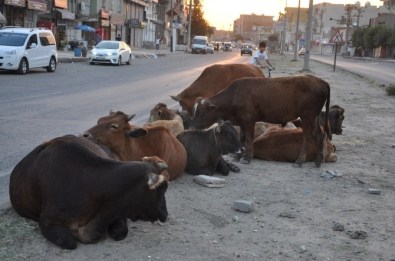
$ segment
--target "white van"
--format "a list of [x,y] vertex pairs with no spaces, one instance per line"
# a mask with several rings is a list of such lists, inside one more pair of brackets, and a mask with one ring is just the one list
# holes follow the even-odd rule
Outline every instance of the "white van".
[[197,53],[202,53],[207,54],[208,37],[206,36],[196,36],[193,38],[191,50],[192,54]]
[[57,47],[55,38],[51,30],[40,28],[5,27],[0,30],[0,70],[15,70],[20,74],[27,74],[31,68],[44,68],[49,72],[55,72],[57,65]]

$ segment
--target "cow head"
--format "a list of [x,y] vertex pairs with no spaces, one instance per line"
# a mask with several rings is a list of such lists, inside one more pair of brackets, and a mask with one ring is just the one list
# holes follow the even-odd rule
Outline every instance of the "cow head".
[[102,144],[108,147],[117,154],[120,149],[124,148],[128,141],[128,137],[138,137],[143,136],[147,134],[147,132],[144,128],[134,127],[129,124],[129,121],[136,115],[128,115],[119,111],[114,113],[112,112],[107,116],[102,117],[97,121],[97,125],[94,126],[85,132],[82,136],[90,139],[97,143]]
[[150,116],[148,122],[152,122],[158,120],[171,120],[174,118],[175,112],[167,108],[166,104],[162,103],[158,103],[150,112]]
[[344,116],[344,108],[341,107],[337,105],[334,105],[330,107],[329,116],[329,120],[331,132],[334,134],[341,135],[342,133],[342,128],[343,128],[342,124],[345,117]]
[[[147,178],[144,185],[142,183],[143,189],[142,187],[143,195],[140,199],[139,197],[137,205],[128,213],[128,218],[134,221],[139,220],[150,221],[152,222],[158,220],[162,222],[166,221],[168,215],[165,197],[165,193],[167,189],[168,185],[168,177],[166,173],[167,165],[163,160],[157,157],[153,156],[154,157],[144,157],[142,160],[148,168]],[[136,201],[135,197],[133,200]]]
[[171,98],[179,103],[183,111],[184,110],[191,114],[190,108],[192,108],[194,103],[194,100],[192,99],[181,98],[180,95],[175,95],[177,96],[171,95],[170,96]]
[[212,124],[216,122],[217,118],[216,118],[219,107],[212,103],[207,99],[200,97],[198,97],[195,103],[193,108],[191,121],[190,125],[192,128],[196,128],[200,129],[205,128],[212,125]]
[[213,129],[215,137],[215,140],[218,145],[221,154],[235,153],[236,152],[240,150],[241,146],[240,140],[239,140],[237,131],[230,121],[219,121],[217,126],[214,126]]

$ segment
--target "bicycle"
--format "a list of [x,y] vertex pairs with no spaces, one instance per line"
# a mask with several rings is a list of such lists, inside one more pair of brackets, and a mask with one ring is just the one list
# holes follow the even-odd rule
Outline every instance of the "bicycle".
[[262,70],[262,71],[265,76],[265,71],[264,71],[266,68],[268,75],[267,79],[268,78],[271,78],[271,71],[275,70],[275,68],[273,67],[266,66],[260,69]]

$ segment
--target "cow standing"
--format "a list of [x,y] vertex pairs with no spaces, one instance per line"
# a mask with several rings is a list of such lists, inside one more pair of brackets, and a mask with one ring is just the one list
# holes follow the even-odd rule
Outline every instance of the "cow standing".
[[185,148],[169,130],[162,126],[158,126],[142,128],[130,125],[129,122],[135,115],[128,115],[119,111],[117,112],[112,112],[107,116],[102,117],[98,120],[97,124],[84,133],[83,137],[90,139],[98,143],[107,146],[121,161],[136,161],[146,156],[156,156],[162,159],[167,163],[168,167],[167,171],[169,176],[169,180],[173,180],[183,174],[187,160],[187,156]]
[[221,122],[205,130],[187,130],[180,133],[177,137],[187,150],[187,161],[186,172],[195,175],[203,174],[212,176],[216,171],[224,175],[228,175],[230,170],[234,172],[240,172],[239,168],[233,164],[226,162],[221,155],[230,153],[234,153],[240,150],[241,146],[236,130],[230,122],[226,121],[227,122]]
[[[326,113],[325,122],[327,122],[330,98],[330,88],[328,83],[318,77],[308,75],[304,76],[295,76],[271,78],[259,78],[247,77],[233,81],[225,90],[209,98],[197,98],[194,108],[191,125],[197,128],[203,128],[209,126],[219,119],[225,120],[229,120],[235,125],[241,126],[241,142],[246,148],[242,163],[249,163],[253,155],[254,126],[257,121],[261,121],[284,125],[300,116],[303,130],[303,145],[296,163],[300,165],[305,161],[308,139],[313,139],[318,152],[315,163],[319,167],[323,158],[322,151],[323,147],[324,133],[322,133],[317,119],[326,101]],[[325,124],[325,133],[330,136],[329,124]]]
[[169,96],[179,103],[183,110],[187,110],[189,114],[192,115],[193,106],[197,97],[211,97],[227,87],[233,80],[245,77],[256,77],[263,78],[264,76],[261,69],[251,64],[214,64],[204,69],[200,76],[188,87],[176,96]]
[[165,197],[165,192],[167,188],[167,176],[161,174],[168,166],[158,158],[146,158],[141,162],[122,162],[107,158],[107,153],[93,143],[86,139],[70,135],[53,139],[38,146],[20,161],[13,170],[10,177],[9,191],[11,203],[16,212],[22,216],[38,221],[42,234],[51,242],[65,249],[75,249],[78,241],[85,243],[95,243],[106,231],[114,240],[121,240],[125,238],[128,232],[127,219],[152,221],[159,220],[163,222],[167,219],[167,211]]

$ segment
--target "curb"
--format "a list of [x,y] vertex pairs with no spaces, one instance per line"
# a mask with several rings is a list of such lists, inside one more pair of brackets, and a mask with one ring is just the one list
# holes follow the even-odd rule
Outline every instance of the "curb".
[[[88,58],[86,57],[58,57],[58,63],[71,63],[84,62],[88,62]],[[165,57],[166,55],[166,53],[157,53],[159,54],[151,53],[141,53],[135,54],[137,53],[132,53],[132,55],[136,58],[156,59],[159,57]]]

